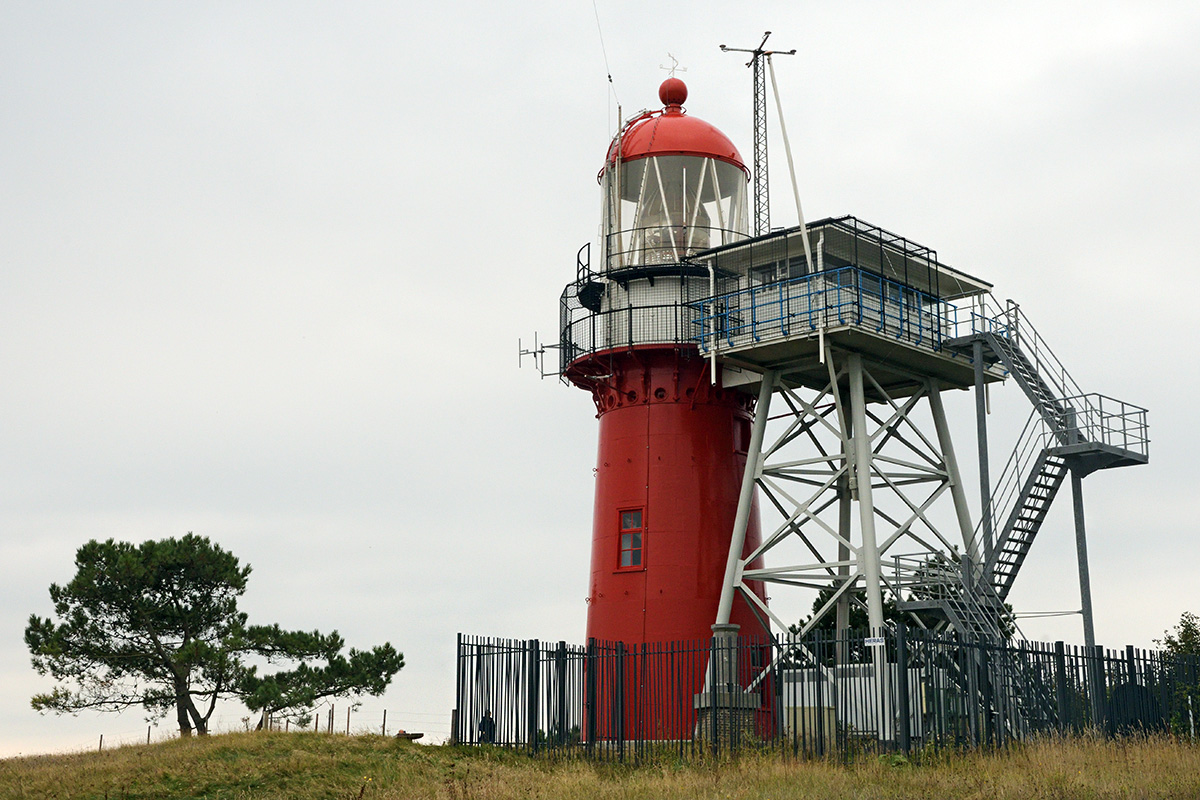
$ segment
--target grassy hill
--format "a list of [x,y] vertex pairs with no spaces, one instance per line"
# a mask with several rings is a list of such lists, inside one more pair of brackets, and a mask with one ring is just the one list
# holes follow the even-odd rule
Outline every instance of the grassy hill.
[[570,761],[533,760],[521,754],[487,748],[424,747],[383,737],[298,733],[244,733],[121,748],[101,753],[28,757],[0,760],[0,797],[5,798],[333,798],[447,798],[551,798],[561,800],[744,798],[989,798],[1200,798],[1200,745],[1163,739],[1114,741],[1092,740],[1048,741],[998,754],[941,755],[919,766],[875,758],[847,767],[824,763],[785,762],[777,757],[747,758],[734,763],[627,767]]

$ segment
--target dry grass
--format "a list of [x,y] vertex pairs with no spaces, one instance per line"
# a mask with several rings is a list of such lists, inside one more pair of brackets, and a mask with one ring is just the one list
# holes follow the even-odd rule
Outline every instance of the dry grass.
[[636,767],[531,759],[521,754],[488,748],[423,747],[382,737],[317,734],[247,733],[122,748],[106,752],[0,760],[0,798],[360,798],[443,798],[450,800],[549,798],[556,800],[683,799],[919,798],[1188,798],[1200,798],[1200,746],[1168,739],[1096,740],[1050,740],[996,754],[942,754],[917,765],[872,758],[848,767],[825,763],[788,762],[775,757],[747,758],[732,763],[687,765],[670,763]]

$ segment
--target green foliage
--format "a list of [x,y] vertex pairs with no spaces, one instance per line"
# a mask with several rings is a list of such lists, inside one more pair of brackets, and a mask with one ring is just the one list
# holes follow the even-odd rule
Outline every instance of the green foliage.
[[[112,540],[87,542],[76,554],[76,576],[66,585],[51,584],[50,593],[58,620],[31,615],[25,634],[35,670],[65,684],[31,698],[35,710],[74,713],[85,709],[116,711],[140,705],[154,718],[175,710],[181,734],[204,733],[219,698],[239,697],[251,710],[302,715],[319,699],[365,693],[378,696],[404,664],[402,655],[387,643],[366,651],[352,649],[343,655],[344,642],[337,633],[283,631],[278,625],[252,627],[237,606],[252,569],[209,540],[190,533],[179,540],[172,538],[135,545]],[[255,658],[291,667],[261,676],[247,660]]]
[[[866,603],[866,590],[858,586],[846,592],[849,599],[849,620],[848,629],[852,631],[868,631],[870,626]],[[839,587],[829,586],[820,590],[812,605],[812,614],[803,620],[799,626],[792,626],[793,633],[799,632],[829,601]],[[894,597],[889,593],[884,592],[882,598],[882,610],[885,623],[904,621],[905,615],[898,611]],[[819,620],[811,630],[833,633],[836,629],[836,613],[831,611]]]
[[1164,660],[1163,667],[1164,673],[1174,687],[1174,695],[1172,705],[1176,710],[1168,721],[1175,733],[1194,735],[1197,712],[1200,708],[1200,617],[1190,612],[1184,612],[1174,629],[1164,632],[1163,638],[1154,640],[1163,650]]
[[1161,646],[1167,654],[1174,657],[1181,656],[1189,656],[1200,657],[1200,617],[1190,612],[1184,612],[1174,630],[1165,631],[1162,639],[1156,639],[1155,643]]

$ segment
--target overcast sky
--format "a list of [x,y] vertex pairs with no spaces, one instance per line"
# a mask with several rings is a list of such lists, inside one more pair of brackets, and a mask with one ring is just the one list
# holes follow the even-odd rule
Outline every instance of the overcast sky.
[[[141,714],[39,717],[28,698],[52,685],[32,671],[21,634],[30,613],[50,614],[47,585],[71,579],[74,551],[89,538],[143,540],[194,532],[208,536],[255,567],[243,605],[253,621],[340,631],[355,647],[392,641],[409,662],[385,697],[365,703],[352,725],[422,730],[438,739],[449,730],[455,633],[583,640],[597,422],[587,394],[517,367],[517,337],[554,339],[559,291],[574,275],[575,250],[596,236],[600,204],[595,178],[618,114],[655,106],[669,51],[687,68],[688,111],[719,126],[751,158],[750,70],[717,45],[753,47],[768,28],[773,46],[800,51],[775,63],[808,219],[850,213],[935,248],[944,262],[995,283],[998,298],[1016,298],[1083,387],[1151,408],[1151,465],[1098,474],[1085,481],[1098,640],[1147,647],[1186,610],[1200,612],[1196,328],[1200,298],[1195,237],[1200,201],[1200,6],[1193,2],[835,3],[663,3],[595,2],[464,3],[0,3],[0,755],[83,748],[146,736]],[[1020,611],[1079,608],[1069,502],[1063,493],[1011,596]],[[1015,385],[997,388],[992,470],[1002,464],[1027,410]],[[974,461],[971,397],[947,398],[964,466]],[[773,140],[774,224],[795,224],[779,139]],[[1082,641],[1078,616],[1025,623],[1030,638]],[[243,712],[231,705],[217,712],[218,729],[239,726]],[[617,99],[606,82],[597,11]]]

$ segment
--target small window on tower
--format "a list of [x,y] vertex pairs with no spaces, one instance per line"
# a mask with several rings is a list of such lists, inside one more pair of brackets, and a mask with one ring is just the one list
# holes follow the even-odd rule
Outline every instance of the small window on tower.
[[638,509],[620,510],[619,569],[641,569],[643,562],[643,509]]

